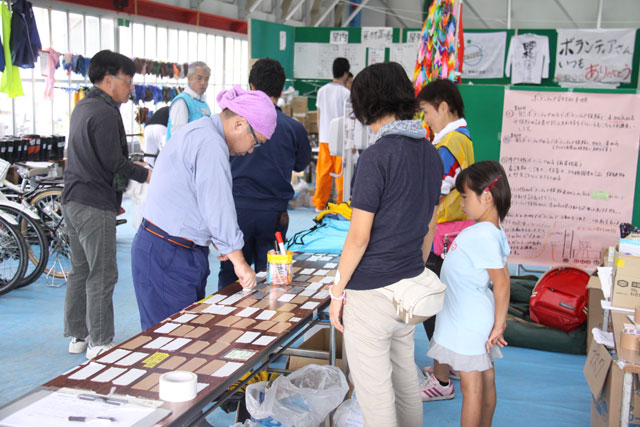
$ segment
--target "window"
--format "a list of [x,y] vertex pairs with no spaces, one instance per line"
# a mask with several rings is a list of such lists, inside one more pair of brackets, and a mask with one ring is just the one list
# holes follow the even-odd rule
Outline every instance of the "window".
[[[62,9],[34,7],[34,13],[43,48],[51,47],[59,53],[61,65],[65,54],[72,54],[90,57],[102,49],[116,50],[126,56],[181,63],[197,61],[205,61],[212,71],[208,93],[208,102],[214,114],[220,111],[215,99],[218,92],[235,84],[248,88],[248,43],[245,36],[227,37],[213,30],[193,27],[175,26],[163,21],[139,23],[132,20],[129,26],[117,26],[117,16],[113,14],[98,15],[73,13]],[[15,134],[68,135],[70,115],[78,98],[77,89],[91,87],[88,78],[74,72],[69,73],[61,66],[55,72],[54,100],[43,98],[46,78],[42,73],[40,59],[33,69],[20,69],[24,96],[12,99],[0,92],[0,129],[0,136]],[[120,108],[127,134],[138,134],[142,128],[135,122],[136,106],[131,101]],[[182,86],[187,84],[187,79],[159,78],[149,75],[136,75],[135,81],[143,84]],[[150,102],[143,105],[153,110],[163,105]]]

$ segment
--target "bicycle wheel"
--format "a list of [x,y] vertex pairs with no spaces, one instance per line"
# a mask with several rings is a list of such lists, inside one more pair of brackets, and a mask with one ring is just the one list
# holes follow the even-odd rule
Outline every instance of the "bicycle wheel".
[[16,287],[18,288],[26,286],[32,283],[39,278],[47,264],[49,255],[48,248],[48,240],[45,232],[39,221],[34,219],[30,216],[19,209],[11,206],[0,205],[0,211],[3,211],[15,219],[18,224],[18,228],[22,235],[27,245],[28,256],[29,262],[23,279]]
[[0,295],[5,294],[17,286],[24,276],[27,263],[27,255],[26,244],[22,236],[14,225],[12,225],[6,217],[0,216]]
[[29,204],[35,207],[38,215],[42,220],[49,243],[49,259],[44,271],[48,275],[58,278],[67,278],[71,268],[69,239],[62,213],[61,203],[62,187],[49,187],[37,193],[28,200]]

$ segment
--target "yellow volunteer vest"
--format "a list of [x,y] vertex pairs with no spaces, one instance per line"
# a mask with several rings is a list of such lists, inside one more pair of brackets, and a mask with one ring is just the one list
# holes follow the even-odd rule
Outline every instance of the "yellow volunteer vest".
[[[466,135],[456,131],[451,131],[437,144],[436,148],[446,147],[456,159],[462,169],[466,168],[470,165],[474,163],[474,154],[472,142]],[[462,210],[461,203],[461,197],[458,191],[454,188],[440,202],[437,214],[437,223],[463,220],[467,219]]]

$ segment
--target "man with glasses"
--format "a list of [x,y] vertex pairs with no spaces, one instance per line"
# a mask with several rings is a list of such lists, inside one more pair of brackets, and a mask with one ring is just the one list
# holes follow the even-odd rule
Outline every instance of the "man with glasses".
[[114,321],[112,296],[118,275],[116,259],[116,213],[120,211],[122,192],[126,189],[129,179],[141,182],[149,181],[151,172],[140,163],[129,161],[127,143],[122,119],[119,109],[121,104],[128,102],[136,67],[128,57],[104,49],[90,60],[88,75],[94,86],[75,107],[71,116],[62,201],[65,221],[70,241],[71,257],[71,271],[66,285],[64,331],[65,336],[71,337],[69,353],[81,353],[85,351],[88,360],[113,347]]
[[276,127],[276,109],[268,96],[261,91],[246,91],[236,85],[233,89],[220,92],[217,99],[222,110],[220,114],[201,118],[186,125],[175,134],[157,159],[143,212],[144,218],[132,244],[132,265],[134,286],[143,330],[203,298],[209,273],[208,246],[211,241],[221,254],[218,259],[231,262],[235,274],[244,288],[253,288],[256,283],[255,273],[245,260],[242,251],[243,235],[238,226],[232,191],[232,181],[229,156],[244,156],[271,137]]
[[[255,271],[264,271],[267,265],[267,251],[273,248],[274,234],[279,230],[285,239],[289,220],[287,212],[288,202],[295,196],[291,183],[292,171],[303,171],[310,162],[311,150],[307,133],[302,124],[283,113],[276,105],[277,115],[277,124],[275,132],[267,144],[242,157],[235,156],[231,160],[231,172],[233,179],[233,194],[238,220],[238,224],[244,236],[244,246],[242,250],[245,259],[249,265],[253,263]],[[265,58],[257,61],[251,69],[249,79],[250,89],[264,91],[275,105],[284,88],[285,72],[280,63],[273,59]],[[221,265],[218,281],[219,289],[237,280],[232,263],[226,260]]]
[[167,142],[174,133],[185,125],[204,116],[210,116],[211,112],[207,103],[205,93],[208,87],[211,70],[204,62],[197,61],[190,64],[187,73],[188,84],[184,91],[175,97],[172,101],[170,107],[169,119],[166,138]]

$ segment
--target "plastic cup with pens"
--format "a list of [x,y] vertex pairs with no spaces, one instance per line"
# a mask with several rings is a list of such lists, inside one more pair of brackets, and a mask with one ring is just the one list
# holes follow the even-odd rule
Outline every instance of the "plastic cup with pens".
[[291,266],[292,264],[292,252],[288,250],[284,255],[276,252],[275,250],[270,250],[267,255],[268,267],[268,282],[273,285],[284,286],[291,284],[292,274]]

